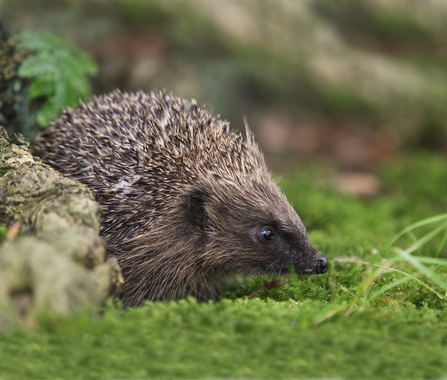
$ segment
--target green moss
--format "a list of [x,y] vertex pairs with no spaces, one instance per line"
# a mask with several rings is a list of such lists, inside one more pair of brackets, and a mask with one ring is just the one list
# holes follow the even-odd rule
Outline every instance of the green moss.
[[17,377],[74,378],[268,378],[381,378],[385,379],[442,377],[447,367],[447,359],[445,355],[446,313],[424,309],[423,315],[410,305],[381,311],[369,310],[335,318],[316,328],[312,328],[312,320],[317,313],[324,311],[324,306],[315,302],[294,303],[254,300],[224,301],[217,303],[200,305],[191,300],[178,303],[154,304],[127,313],[109,309],[102,320],[88,324],[77,320],[61,322],[56,330],[25,334],[21,332],[7,334],[0,342],[0,353],[3,359],[0,364],[1,374],[13,374]]

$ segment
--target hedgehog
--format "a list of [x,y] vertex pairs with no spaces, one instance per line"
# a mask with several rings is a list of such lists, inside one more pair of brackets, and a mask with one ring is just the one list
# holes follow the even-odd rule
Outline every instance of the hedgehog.
[[322,274],[328,270],[328,260],[312,246],[302,221],[271,177],[262,154],[246,124],[246,134],[230,129],[229,124],[197,104],[195,100],[189,101],[164,92],[142,93],[125,93],[117,90],[107,95],[98,96],[74,109],[69,109],[37,138],[32,152],[67,177],[80,181],[91,189],[102,209],[100,233],[107,247],[107,256],[118,259],[125,280],[122,295],[123,307],[139,306],[146,300],[159,301],[178,300],[191,295],[199,301],[216,300],[223,291],[245,276],[287,274],[292,267],[297,274]]

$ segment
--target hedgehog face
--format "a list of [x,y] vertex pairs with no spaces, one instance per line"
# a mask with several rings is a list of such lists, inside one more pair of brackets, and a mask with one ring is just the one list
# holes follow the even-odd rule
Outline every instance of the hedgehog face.
[[318,252],[310,243],[306,234],[303,239],[301,227],[293,232],[289,225],[285,228],[279,227],[275,223],[271,223],[276,225],[265,225],[261,227],[254,228],[252,232],[252,239],[255,245],[254,249],[266,256],[277,260],[271,260],[274,265],[270,264],[266,271],[267,274],[283,273],[287,272],[289,266],[293,265],[297,274],[321,274],[326,272],[328,267],[327,259]]
[[[216,194],[215,188],[223,189],[221,185],[205,190],[196,190],[191,192],[188,198],[188,219],[206,237],[203,241],[208,245],[208,250],[215,251],[220,249],[218,262],[227,272],[239,272],[247,275],[256,274],[282,274],[287,273],[290,266],[294,266],[296,273],[301,274],[321,274],[327,272],[328,262],[311,244],[307,235],[306,230],[299,217],[276,186],[271,182],[268,191],[261,191],[259,185],[250,190],[233,188]],[[269,194],[268,200],[263,196]]]

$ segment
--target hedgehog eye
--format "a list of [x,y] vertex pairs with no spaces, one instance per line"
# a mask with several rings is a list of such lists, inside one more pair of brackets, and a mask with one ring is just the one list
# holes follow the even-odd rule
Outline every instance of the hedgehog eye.
[[275,235],[272,228],[268,227],[264,227],[260,232],[259,234],[260,240],[265,242],[267,241],[271,241]]

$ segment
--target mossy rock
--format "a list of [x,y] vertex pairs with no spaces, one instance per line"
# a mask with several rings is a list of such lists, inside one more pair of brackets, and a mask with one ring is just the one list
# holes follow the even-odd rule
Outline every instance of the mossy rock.
[[0,181],[0,224],[19,226],[27,233],[17,238],[11,237],[0,248],[0,330],[8,328],[18,323],[24,323],[28,326],[35,326],[38,318],[42,316],[51,317],[67,316],[86,310],[92,313],[97,312],[106,299],[117,294],[123,281],[118,263],[114,260],[105,261],[106,251],[99,234],[100,218],[100,210],[91,192],[80,183],[63,177],[53,169],[34,158],[29,152],[29,143],[18,135],[10,139],[3,129],[0,138],[0,170],[2,174]]

